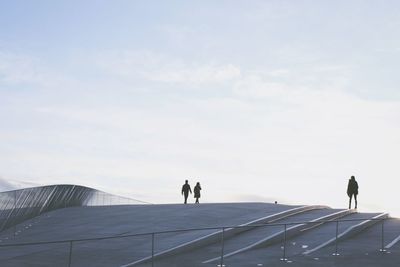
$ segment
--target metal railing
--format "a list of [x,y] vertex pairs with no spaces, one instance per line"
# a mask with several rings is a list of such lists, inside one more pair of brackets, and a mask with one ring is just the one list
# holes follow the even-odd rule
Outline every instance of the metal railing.
[[[212,230],[217,230],[213,233],[220,235],[220,254],[218,257],[218,266],[225,266],[225,250],[226,234],[233,229],[244,228],[248,228],[250,229],[262,227],[282,227],[282,236],[281,243],[282,253],[279,259],[282,261],[288,261],[287,250],[288,243],[287,236],[289,226],[302,225],[312,226],[307,229],[311,229],[320,225],[332,223],[336,224],[335,227],[334,241],[326,246],[334,246],[334,252],[330,255],[337,256],[339,255],[338,250],[340,240],[339,227],[340,223],[349,222],[364,222],[366,221],[381,222],[380,245],[377,249],[377,251],[386,252],[384,243],[385,239],[385,221],[390,218],[385,217],[383,218],[370,218],[325,220],[317,221],[301,221],[281,223],[270,223],[253,225],[235,226],[237,225],[228,226],[193,228],[170,230],[164,231],[129,234],[77,239],[70,239],[50,241],[15,243],[16,239],[12,240],[8,240],[9,243],[0,244],[0,251],[6,248],[16,248],[41,245],[62,244],[68,244],[68,251],[64,251],[68,254],[68,259],[66,265],[69,267],[73,266],[74,246],[81,242],[88,242],[86,241],[97,242],[103,240],[119,239],[133,237],[149,237],[151,241],[149,245],[149,256],[142,258],[142,262],[147,262],[153,267],[156,265],[156,261],[162,253],[162,251],[156,253],[155,248],[157,240],[157,236],[168,234],[174,234],[197,231]],[[211,242],[210,244],[216,244],[216,242]],[[126,267],[131,265],[126,263]],[[171,248],[169,250],[171,253]],[[2,261],[1,256],[0,261]],[[133,260],[138,261],[138,259]],[[94,265],[99,266],[99,264]]]

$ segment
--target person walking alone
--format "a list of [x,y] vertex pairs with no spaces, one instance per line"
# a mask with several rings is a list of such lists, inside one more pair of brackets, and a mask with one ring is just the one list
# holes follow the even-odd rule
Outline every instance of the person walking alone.
[[199,182],[197,182],[196,186],[194,188],[194,198],[196,198],[196,199],[195,203],[199,203],[200,193],[201,187]]
[[357,209],[357,201],[358,189],[358,185],[357,181],[356,181],[354,176],[350,176],[352,177],[349,180],[347,190],[347,194],[349,197],[349,209],[351,209],[351,204],[352,198],[354,195],[355,205],[355,209]]
[[190,191],[190,195],[192,192],[190,185],[188,184],[188,180],[185,180],[185,184],[182,187],[182,195],[184,195],[184,204],[187,204],[187,199]]

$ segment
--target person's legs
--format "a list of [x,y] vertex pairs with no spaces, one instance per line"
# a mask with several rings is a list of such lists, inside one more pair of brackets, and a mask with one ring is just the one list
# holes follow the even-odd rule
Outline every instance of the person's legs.
[[187,204],[188,193],[187,195],[185,192],[184,197],[184,204]]
[[354,194],[355,204],[355,209],[357,209],[357,194]]
[[199,203],[199,198],[196,198],[196,202],[194,203]]
[[349,196],[349,209],[351,209],[351,206],[352,194]]

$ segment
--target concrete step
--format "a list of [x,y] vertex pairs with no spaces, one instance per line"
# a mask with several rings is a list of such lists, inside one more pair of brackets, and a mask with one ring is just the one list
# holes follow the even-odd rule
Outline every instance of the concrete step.
[[[279,266],[284,263],[279,260],[285,258],[292,262],[298,263],[303,261],[308,263],[298,266],[312,266],[310,260],[314,264],[323,266],[324,264],[318,260],[321,258],[335,257],[331,254],[335,252],[334,242],[328,245],[319,249],[308,255],[302,254],[307,250],[316,247],[326,240],[330,239],[336,232],[336,222],[329,222],[313,228],[286,240],[285,256],[284,257],[283,240],[277,243],[267,247],[263,247],[256,249],[247,250],[242,253],[238,253],[229,257],[224,258],[224,262],[226,266],[255,266],[262,263],[262,266]],[[355,213],[346,216],[340,219],[367,219],[360,221],[344,221],[339,223],[339,234],[346,232],[349,228],[354,230],[345,237],[339,241],[339,253],[344,255],[347,250],[347,256],[353,255],[355,251],[372,254],[371,251],[379,254],[381,225],[379,220],[374,224],[369,224],[369,219],[374,218],[379,218],[380,213]],[[400,231],[400,221],[396,219],[394,223],[389,218],[385,223],[389,229],[385,229],[385,235],[391,238],[395,238],[396,234],[396,229]],[[215,266],[219,261],[214,261],[203,266]],[[363,227],[355,227],[361,223]],[[392,253],[398,252],[397,247]],[[389,240],[384,243],[389,243]]]
[[[280,226],[263,227],[263,232],[257,231],[255,232],[260,232],[257,239],[250,240],[247,236],[247,241],[243,238],[235,238],[232,243],[241,244],[239,249],[236,245],[236,249],[224,254],[224,257],[230,257],[240,253],[243,253],[250,250],[268,246],[273,244],[282,242],[285,236],[288,239],[309,230],[320,226],[324,221],[329,220],[338,219],[355,212],[352,210],[335,210],[328,209],[317,212],[311,212],[300,214],[303,216],[293,216],[289,219],[279,221],[279,223],[290,223],[308,221],[317,223],[315,224],[309,224],[301,223],[287,226],[286,231]],[[204,261],[204,263],[217,262],[220,257],[209,259]],[[308,216],[308,219],[303,217]]]
[[359,221],[355,224],[352,225],[343,231],[338,233],[337,237],[337,239],[335,235],[331,238],[323,242],[316,246],[311,248],[304,252],[303,251],[303,255],[308,255],[324,247],[331,245],[337,241],[341,241],[349,238],[361,232],[367,228],[379,222],[378,218],[379,219],[384,219],[389,217],[388,213],[382,213],[375,216],[374,216],[370,219]]
[[[399,250],[400,246],[397,239],[400,233],[400,219],[389,218],[384,221],[378,221],[373,225],[365,229],[361,232],[346,239],[340,241],[337,246],[337,250],[340,255],[367,254],[378,251],[385,250],[389,253]],[[335,250],[335,244],[323,248],[312,254],[313,255],[331,255]]]

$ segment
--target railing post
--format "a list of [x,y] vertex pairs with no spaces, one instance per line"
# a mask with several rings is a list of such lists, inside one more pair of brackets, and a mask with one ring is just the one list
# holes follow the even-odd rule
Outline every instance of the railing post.
[[225,229],[223,226],[222,230],[221,245],[221,250],[220,265],[218,266],[223,267],[224,265],[224,235]]
[[[12,212],[12,215],[16,216],[14,215],[15,213],[17,209],[17,192],[18,191],[14,190],[14,208]],[[13,231],[14,231],[13,234],[14,240],[16,237],[17,226],[15,218],[12,219],[14,220],[13,224],[14,224]]]
[[386,252],[386,249],[384,247],[384,224],[385,218],[382,219],[381,235],[381,247],[380,251],[382,252]]
[[335,242],[335,252],[331,255],[335,256],[339,256],[340,254],[338,252],[338,228],[339,222],[340,221],[336,220],[336,227]]
[[73,241],[70,241],[69,252],[69,254],[68,267],[71,267],[72,261],[72,255]]
[[151,266],[154,267],[154,247],[155,233],[152,233],[152,244],[151,259]]
[[286,234],[287,226],[288,225],[284,224],[284,234],[283,232],[284,236],[283,251],[283,257],[279,260],[283,261],[287,261],[286,254]]

